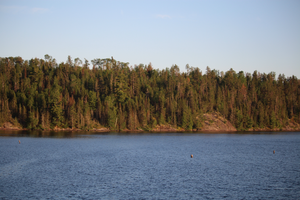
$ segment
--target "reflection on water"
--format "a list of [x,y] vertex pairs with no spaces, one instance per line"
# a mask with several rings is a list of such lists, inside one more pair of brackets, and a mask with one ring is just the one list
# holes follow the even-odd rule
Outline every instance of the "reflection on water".
[[[0,147],[0,199],[159,199],[299,199],[300,193],[300,132],[288,133],[224,134],[166,133],[162,134],[132,133],[111,133],[79,132],[4,131],[0,130]],[[21,139],[21,144],[17,141]],[[193,158],[189,157],[193,153]]]
[[0,130],[0,136],[19,137],[43,137],[62,138],[67,138],[80,137],[83,135],[92,135],[97,134],[96,132],[84,131],[49,131],[31,130],[22,130],[18,131],[12,130]]
[[[52,131],[30,130],[0,130],[0,137],[6,136],[11,137],[30,137],[63,138],[87,137],[91,136],[92,137],[99,135],[150,135],[148,134],[155,135],[157,134],[162,135],[197,135],[201,134],[205,135],[214,136],[225,134],[221,132],[183,132],[171,133],[167,132],[161,133],[139,132],[106,132],[84,131]],[[279,132],[281,131],[275,132],[277,131],[271,132],[252,132],[248,131],[250,132],[226,132],[226,134],[250,135],[286,135],[299,134],[299,132]]]

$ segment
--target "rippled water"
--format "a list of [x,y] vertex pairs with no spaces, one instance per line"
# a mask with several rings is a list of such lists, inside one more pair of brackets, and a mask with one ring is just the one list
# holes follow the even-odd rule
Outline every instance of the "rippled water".
[[[31,133],[32,138],[24,133],[14,134],[1,131],[0,144],[0,199],[225,199],[300,199],[300,133],[291,133],[233,134],[189,134],[185,133],[175,134],[127,134],[85,135],[85,133],[68,134],[64,133],[54,134],[46,134],[40,138],[41,134]],[[193,154],[193,159],[189,156]]]

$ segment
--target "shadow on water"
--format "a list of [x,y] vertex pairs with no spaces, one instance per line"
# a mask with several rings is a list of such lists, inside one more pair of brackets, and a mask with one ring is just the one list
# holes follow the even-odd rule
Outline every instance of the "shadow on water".
[[[103,132],[83,131],[51,131],[31,130],[0,130],[0,137],[24,137],[45,138],[72,138],[85,137],[101,135],[147,135],[152,134],[154,133],[144,132]],[[158,133],[161,134],[166,134],[164,133]]]
[[25,137],[46,138],[73,138],[94,136],[105,135],[113,135],[117,136],[118,135],[122,136],[137,135],[148,135],[152,134],[153,135],[158,134],[162,135],[166,134],[170,135],[179,134],[183,134],[181,133],[160,133],[140,132],[103,132],[83,131],[51,131],[31,130],[0,130],[0,137]]
[[82,131],[52,131],[30,130],[0,130],[0,137],[33,137],[37,138],[41,137],[58,138],[72,138],[85,137],[103,135],[118,135],[122,136],[131,135],[171,135],[194,135],[209,134],[213,135],[226,134],[249,135],[282,135],[289,134],[287,135],[299,134],[300,132],[279,132],[281,131],[275,132],[254,132],[250,131],[244,132],[175,132],[177,133],[171,132],[104,132]]
[[35,138],[41,137],[60,138],[72,138],[80,136],[78,134],[78,133],[70,131],[49,131],[31,130],[0,130],[0,137],[37,137]]

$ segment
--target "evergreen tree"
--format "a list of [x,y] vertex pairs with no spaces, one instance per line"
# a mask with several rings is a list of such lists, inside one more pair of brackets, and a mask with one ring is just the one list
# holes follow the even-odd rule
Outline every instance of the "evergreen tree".
[[119,62],[113,58],[101,59],[96,59],[92,61],[93,66],[90,70],[88,61],[82,62],[78,57],[74,60],[69,56],[66,63],[57,64],[51,56],[45,54],[45,60],[36,58],[28,61],[18,57],[0,58],[0,127],[6,122],[20,124],[31,129],[47,129],[57,127],[64,128],[68,127],[73,128],[89,129],[98,126],[106,126],[113,130],[122,129],[134,130],[138,128],[154,128],[158,124],[169,124],[175,127],[180,126],[186,130],[201,129],[203,122],[203,114],[209,112],[218,112],[233,124],[237,129],[242,130],[254,128],[283,128],[290,122],[300,123],[300,82],[295,76],[289,77],[280,74],[277,80],[274,72],[266,74],[255,71],[252,75],[241,71],[237,73],[232,69],[224,73],[206,68],[205,74],[198,68],[187,65],[187,72],[181,73],[177,65],[161,70],[154,69],[150,62],[149,66],[141,64],[130,68],[127,63]]
[[54,81],[54,83],[51,89],[50,94],[50,101],[52,120],[52,125],[55,126],[61,126],[61,124],[63,121],[63,114],[61,102],[61,94],[60,92],[61,88],[58,83],[58,80],[55,76]]

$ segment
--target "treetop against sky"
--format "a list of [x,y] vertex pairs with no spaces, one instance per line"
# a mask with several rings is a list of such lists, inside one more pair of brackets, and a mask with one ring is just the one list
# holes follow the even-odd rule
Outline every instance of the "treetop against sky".
[[109,58],[113,56],[131,65],[152,63],[154,68],[164,69],[175,64],[184,72],[186,64],[204,69],[208,66],[212,69],[217,69],[224,72],[232,68],[238,71],[252,72],[257,70],[264,74],[273,71],[278,75],[282,74],[300,77],[300,11],[300,1],[294,0],[255,0],[251,1],[235,0],[217,0],[213,1],[199,0],[182,1],[178,0],[152,0],[147,1],[127,0],[103,1],[99,0],[81,1],[77,0],[73,1],[44,1],[32,0],[28,1],[16,0],[2,0],[0,4],[0,22],[3,28],[0,34],[0,57],[19,56],[28,60],[35,57],[42,58],[47,53],[56,58],[58,63],[65,62],[69,55],[89,60],[96,58]]

